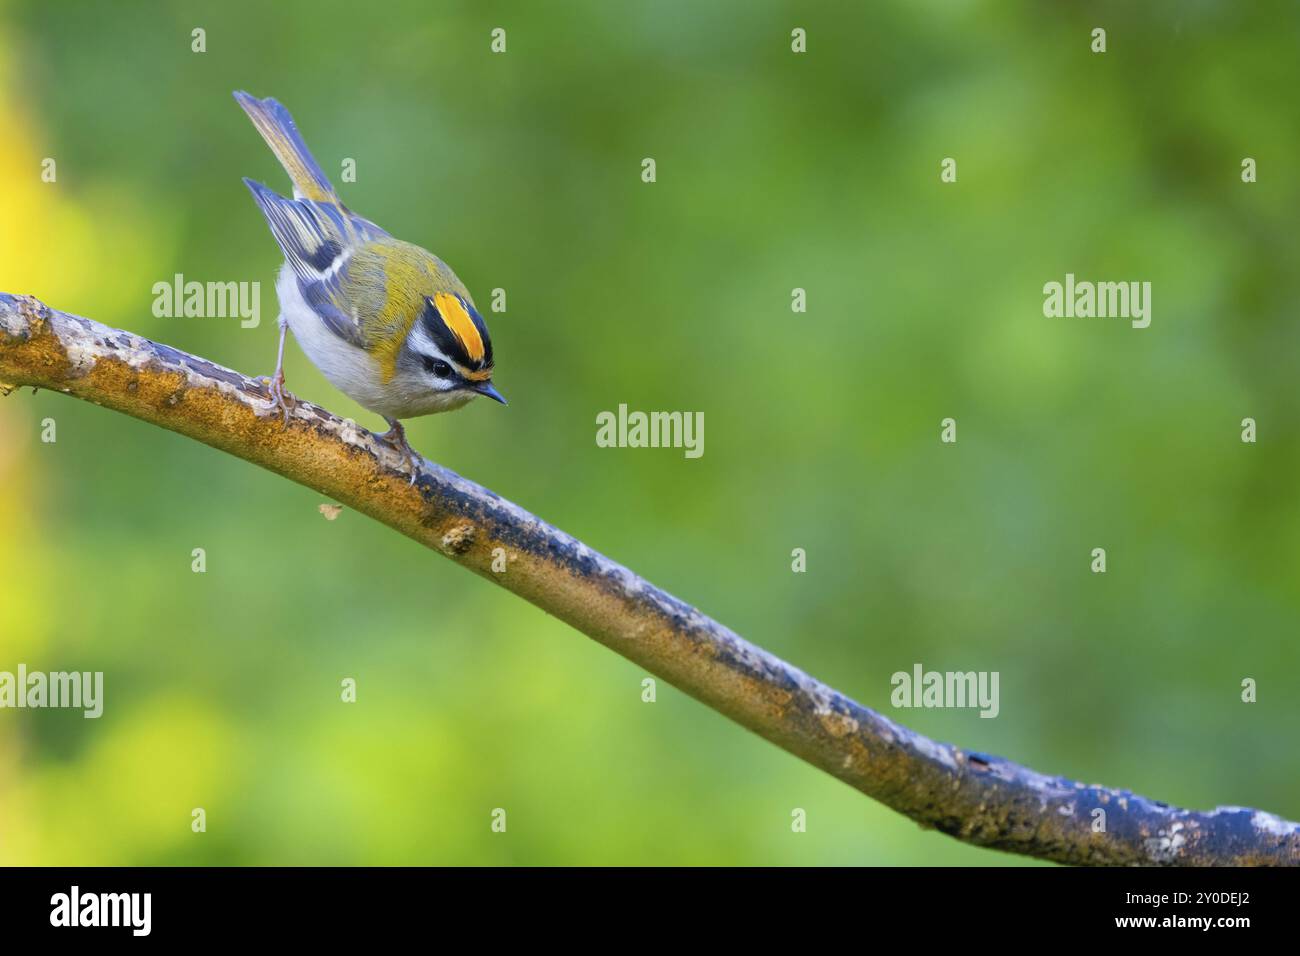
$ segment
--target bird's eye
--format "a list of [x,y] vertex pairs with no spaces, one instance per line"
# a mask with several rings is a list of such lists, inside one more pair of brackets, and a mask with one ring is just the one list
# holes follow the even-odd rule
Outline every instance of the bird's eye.
[[452,373],[451,367],[447,362],[426,356],[423,360],[424,369],[431,374],[441,378],[449,378]]

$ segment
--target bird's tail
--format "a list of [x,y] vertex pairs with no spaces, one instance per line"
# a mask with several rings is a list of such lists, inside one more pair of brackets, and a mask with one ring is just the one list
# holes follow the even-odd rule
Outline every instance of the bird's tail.
[[338,199],[329,180],[311,154],[300,134],[289,111],[274,98],[258,99],[242,91],[235,91],[234,97],[247,114],[292,180],[295,198],[307,198],[315,201],[337,203]]

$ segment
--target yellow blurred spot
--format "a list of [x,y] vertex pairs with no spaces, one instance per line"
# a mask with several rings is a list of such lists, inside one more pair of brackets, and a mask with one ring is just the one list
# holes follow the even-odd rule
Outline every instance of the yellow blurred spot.
[[[241,751],[234,733],[215,709],[189,698],[156,698],[131,711],[129,699],[116,690],[113,675],[105,675],[103,718],[84,721],[87,752],[76,763],[39,763],[23,768],[9,803],[0,792],[0,805],[10,814],[6,819],[23,822],[9,832],[24,833],[21,842],[0,846],[0,865],[102,865],[158,862],[172,853],[195,852],[192,842],[209,836],[191,831],[192,810],[201,807],[206,811],[208,829],[229,824],[238,775],[232,772],[231,759]],[[51,719],[44,711],[33,719]]]

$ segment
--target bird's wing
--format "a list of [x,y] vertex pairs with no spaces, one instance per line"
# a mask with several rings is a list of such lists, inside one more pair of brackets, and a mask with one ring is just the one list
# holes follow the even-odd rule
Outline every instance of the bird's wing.
[[366,338],[357,317],[358,311],[367,311],[367,303],[356,301],[349,288],[350,267],[357,254],[375,240],[388,236],[380,227],[334,203],[283,197],[261,184],[245,177],[244,181],[253,194],[276,240],[295,274],[304,299],[320,317],[330,331],[352,344],[362,345]]

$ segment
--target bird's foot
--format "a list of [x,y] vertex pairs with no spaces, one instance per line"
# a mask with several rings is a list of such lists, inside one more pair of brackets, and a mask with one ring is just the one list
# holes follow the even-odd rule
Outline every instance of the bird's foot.
[[385,418],[390,426],[389,430],[377,437],[387,443],[404,456],[411,470],[411,475],[409,483],[414,486],[422,458],[410,445],[406,438],[403,426],[397,419]]
[[270,399],[267,405],[268,409],[281,411],[284,425],[287,426],[290,413],[297,403],[297,399],[285,389],[285,378],[282,370],[278,370],[272,376],[261,376],[257,380],[270,395]]

